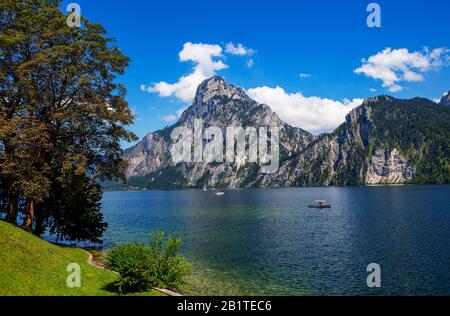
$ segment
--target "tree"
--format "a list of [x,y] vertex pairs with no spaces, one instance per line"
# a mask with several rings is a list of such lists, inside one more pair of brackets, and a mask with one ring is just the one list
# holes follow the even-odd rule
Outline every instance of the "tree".
[[[47,224],[51,233],[56,235],[60,239],[68,239],[77,241],[88,240],[95,242],[99,242],[102,235],[107,226],[103,218],[100,201],[102,195],[101,186],[84,175],[77,175],[69,174],[70,179],[64,179],[60,184],[56,183],[50,193],[50,201],[47,208],[42,210],[49,212],[51,219]],[[42,230],[44,224],[41,219],[38,227]]]
[[126,165],[121,158],[122,152],[119,142],[136,140],[134,134],[125,129],[134,120],[125,98],[125,88],[116,81],[117,75],[123,74],[129,60],[106,34],[104,28],[83,18],[81,28],[69,28],[66,23],[66,17],[58,8],[60,0],[3,0],[0,4],[0,140],[4,147],[0,154],[1,195],[9,222],[18,222],[17,214],[22,212],[24,219],[22,227],[40,234],[48,224],[54,233],[65,238],[98,240],[105,227],[99,208],[101,194],[97,180],[123,178]]

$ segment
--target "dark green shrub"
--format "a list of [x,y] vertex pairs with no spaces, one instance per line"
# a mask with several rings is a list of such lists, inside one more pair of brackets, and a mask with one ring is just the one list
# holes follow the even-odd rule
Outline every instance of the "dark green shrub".
[[120,276],[115,285],[120,293],[129,292],[144,291],[150,288],[150,282],[153,265],[150,250],[143,244],[126,244],[111,250],[107,256],[107,264],[109,268],[119,273]]
[[184,279],[190,272],[190,264],[182,257],[178,255],[181,244],[181,239],[169,235],[167,239],[164,238],[164,232],[155,232],[150,237],[150,241],[149,246],[150,254],[155,265],[154,269],[154,273],[152,276],[152,282],[155,286],[172,289],[181,289],[184,284]]
[[181,239],[169,235],[166,239],[163,232],[156,232],[151,234],[149,244],[126,244],[113,249],[107,254],[107,264],[109,268],[119,273],[120,276],[115,285],[119,293],[140,291],[141,292],[153,287],[166,288],[176,290],[180,290],[184,284],[184,279],[190,272],[190,264],[182,257],[178,255],[179,249],[181,245]]

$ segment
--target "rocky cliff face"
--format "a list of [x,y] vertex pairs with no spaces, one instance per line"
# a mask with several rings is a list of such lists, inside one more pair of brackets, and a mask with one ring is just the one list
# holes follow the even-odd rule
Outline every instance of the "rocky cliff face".
[[130,163],[126,174],[127,178],[145,177],[146,186],[153,187],[165,186],[172,187],[201,187],[205,185],[209,187],[232,187],[249,186],[255,180],[254,175],[258,173],[259,167],[256,163],[179,163],[174,163],[171,158],[171,151],[173,144],[170,136],[175,127],[186,127],[193,129],[195,119],[202,119],[204,128],[212,126],[220,128],[224,136],[228,127],[278,127],[280,131],[280,157],[290,157],[304,149],[314,138],[311,134],[301,129],[293,127],[285,123],[266,105],[258,103],[248,97],[242,89],[228,84],[221,77],[214,77],[205,81],[199,86],[192,106],[186,110],[176,124],[163,130],[147,135],[140,143],[126,151],[124,157]]
[[440,104],[447,105],[449,105],[450,107],[450,90],[448,93],[441,98]]
[[397,184],[412,183],[448,183],[450,176],[450,130],[450,112],[447,108],[443,108],[426,99],[400,100],[385,96],[368,99],[359,107],[355,109],[347,116],[346,121],[333,133],[322,136],[310,143],[308,147],[296,158],[287,161],[283,167],[289,175],[287,181],[288,185],[303,186],[351,185]]
[[[418,183],[448,183],[450,179],[450,107],[443,107],[425,99],[400,100],[387,96],[382,96],[368,99],[360,106],[348,114],[346,121],[332,133],[315,137],[305,131],[282,122],[266,105],[260,104],[249,98],[242,89],[227,84],[222,78],[214,77],[200,84],[192,106],[184,112],[178,123],[163,130],[150,134],[134,147],[127,150],[124,157],[129,163],[127,174],[129,186],[151,188],[192,187],[264,187],[355,185]],[[278,126],[280,130],[280,167],[276,173],[265,174],[259,173],[259,164],[251,163],[172,163],[170,150],[173,145],[170,136],[173,129],[180,126],[192,128],[194,120],[202,118],[205,126],[216,126],[223,130],[229,126]]]
[[372,184],[395,183],[405,183],[411,181],[416,173],[416,167],[408,162],[404,156],[395,148],[391,150],[387,150],[383,148],[377,148],[372,157],[368,162],[368,168],[365,179],[365,183],[370,185]]

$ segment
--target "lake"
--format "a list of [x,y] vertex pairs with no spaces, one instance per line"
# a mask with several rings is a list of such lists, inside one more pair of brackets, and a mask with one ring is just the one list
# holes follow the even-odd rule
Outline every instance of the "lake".
[[[405,186],[305,188],[235,190],[226,191],[225,196],[217,197],[211,191],[205,192],[198,190],[178,191],[104,192],[103,211],[109,227],[104,236],[108,246],[129,242],[146,242],[151,231],[160,230],[182,237],[182,254],[193,263],[193,272],[189,284],[191,294],[224,295],[450,295],[450,186]],[[367,288],[367,267],[372,262],[381,266],[381,288]],[[334,206],[330,209],[312,209],[307,206],[316,199],[325,199]]]

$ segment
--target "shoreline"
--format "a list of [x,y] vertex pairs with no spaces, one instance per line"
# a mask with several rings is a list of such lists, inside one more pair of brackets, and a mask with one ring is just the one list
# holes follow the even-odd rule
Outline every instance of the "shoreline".
[[[437,184],[427,183],[422,184],[406,183],[382,183],[378,184],[374,184],[358,185],[353,186],[349,185],[345,186],[301,186],[279,187],[265,187],[243,188],[221,188],[221,190],[226,191],[234,191],[257,190],[271,190],[294,189],[330,188],[362,188],[385,187],[410,187],[414,186],[418,187],[435,186],[449,186],[450,184],[443,184],[435,183]],[[203,191],[203,188],[185,188],[151,189],[143,188],[141,189],[103,189],[103,193],[110,192],[174,192]],[[205,192],[213,192],[213,189],[209,189]]]

